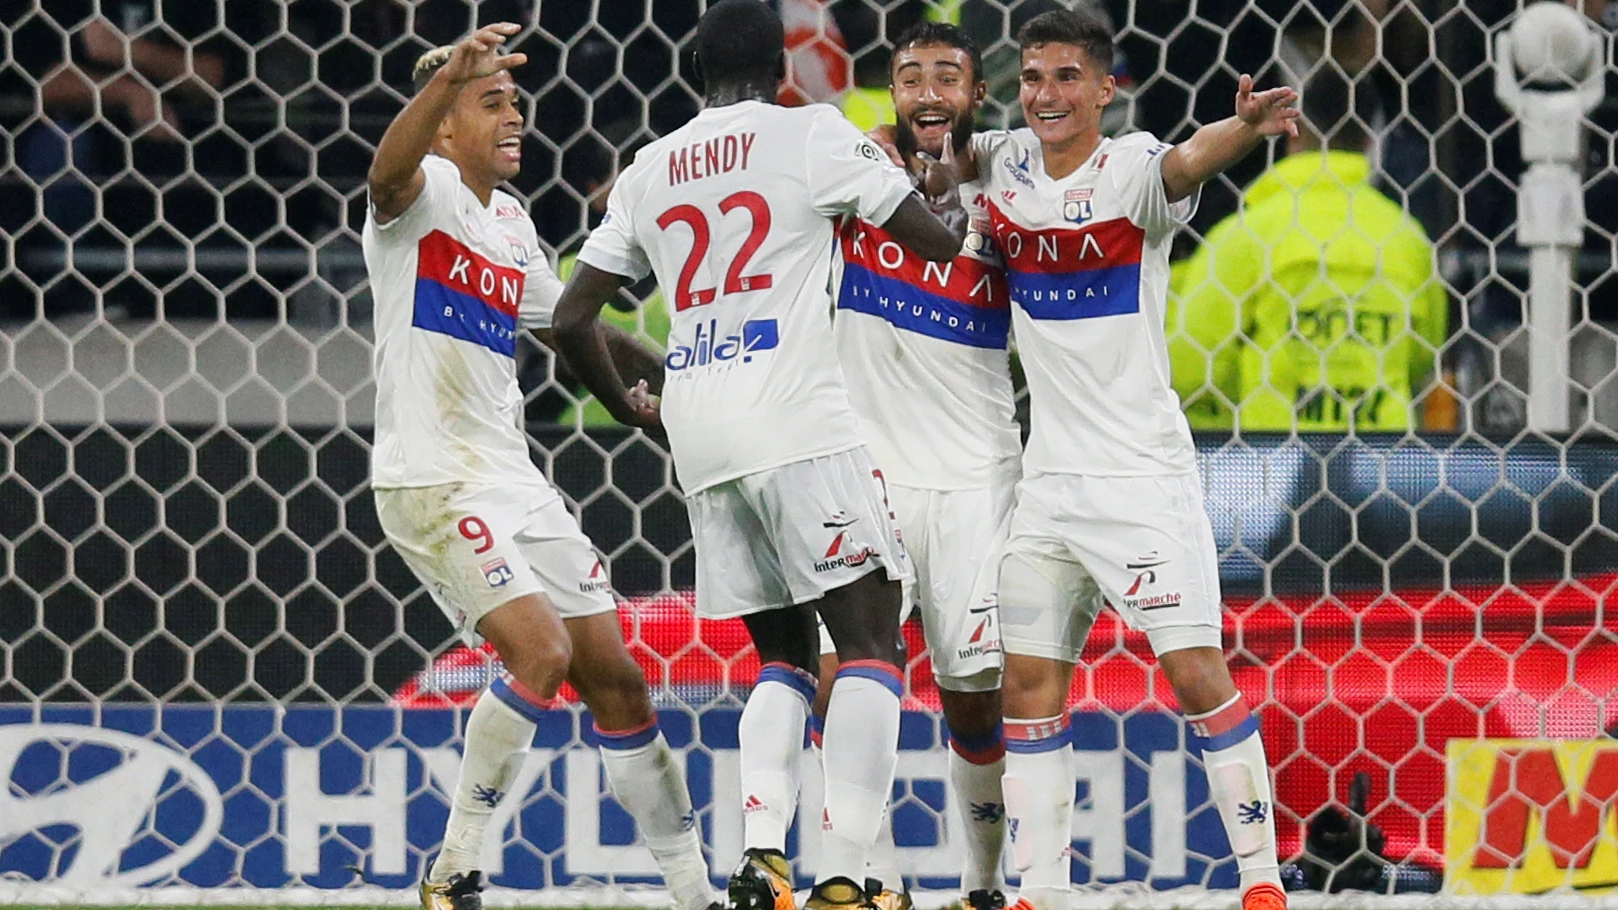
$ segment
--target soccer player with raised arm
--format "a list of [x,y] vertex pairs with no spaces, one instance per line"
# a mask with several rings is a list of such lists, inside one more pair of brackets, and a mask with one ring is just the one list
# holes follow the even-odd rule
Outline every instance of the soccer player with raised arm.
[[[785,70],[783,25],[759,0],[720,0],[704,12],[695,38],[706,106],[690,123],[642,149],[612,187],[605,219],[586,241],[556,313],[555,331],[562,353],[599,401],[622,423],[666,431],[688,504],[696,555],[697,609],[707,617],[742,616],[764,665],[739,723],[746,854],[729,884],[735,910],[792,910],[794,897],[784,852],[818,655],[817,612],[831,634],[840,658],[824,732],[826,783],[820,864],[808,907],[864,907],[863,871],[888,799],[896,764],[901,688],[899,620],[902,582],[911,572],[878,469],[859,429],[833,343],[828,285],[838,219],[851,215],[878,224],[924,259],[946,262],[956,257],[966,232],[951,166],[936,167],[941,209],[954,226],[940,220],[879,148],[829,105],[783,108],[773,103]],[[662,401],[629,390],[611,364],[597,317],[603,302],[623,284],[654,271],[673,308]]]
[[1222,651],[1220,590],[1214,538],[1203,505],[1192,438],[1170,381],[1164,326],[1170,237],[1192,214],[1200,186],[1253,150],[1264,137],[1296,131],[1295,93],[1286,88],[1254,93],[1250,76],[1241,75],[1233,117],[1205,126],[1173,147],[1142,131],[1111,140],[1100,136],[1101,113],[1114,94],[1112,37],[1102,24],[1080,13],[1056,10],[1031,19],[1021,30],[1021,105],[1028,129],[976,136],[973,157],[989,203],[995,244],[1006,264],[1016,338],[1030,393],[1032,426],[999,584],[1007,761],[1003,785],[1017,867],[1022,871],[1021,900],[1037,910],[1064,910],[1068,905],[1072,775],[1068,696],[1075,665],[1103,598],[1148,639],[1187,719],[1236,860],[1245,910],[1285,908],[1286,897],[1279,884],[1269,772],[1256,720],[1233,682]]
[[[368,174],[369,203],[362,245],[375,301],[376,422],[371,476],[378,516],[386,537],[468,643],[489,640],[506,666],[467,718],[463,759],[441,851],[420,886],[420,901],[426,910],[476,910],[481,907],[479,868],[490,820],[520,770],[542,708],[570,681],[592,712],[610,787],[635,820],[680,910],[705,910],[713,900],[689,794],[652,709],[643,675],[626,650],[602,562],[563,501],[529,457],[513,360],[517,332],[526,327],[547,343],[552,312],[562,289],[540,247],[534,223],[518,199],[496,187],[519,172],[523,123],[511,70],[525,61],[524,54],[500,55],[499,47],[519,26],[505,23],[484,27],[458,44],[426,52],[415,65],[416,94],[387,128]],[[608,336],[617,368],[657,388],[663,371],[660,358],[617,332]]]
[[[958,189],[972,225],[961,253],[950,263],[925,262],[871,222],[849,217],[840,234],[840,272],[834,328],[852,402],[884,478],[916,572],[913,600],[919,606],[949,736],[949,776],[966,846],[961,886],[967,910],[997,910],[1005,904],[1001,856],[1005,830],[1001,780],[1004,768],[999,687],[1002,664],[996,602],[999,563],[1011,512],[1021,450],[1007,350],[1010,313],[1005,277],[994,248],[980,185],[972,181]],[[923,21],[899,37],[890,64],[898,151],[915,181],[926,169],[922,156],[944,158],[950,148],[967,149],[986,90],[979,52],[968,36],[953,25]],[[869,874],[891,891],[902,891],[888,829]],[[829,680],[823,657],[821,686]]]

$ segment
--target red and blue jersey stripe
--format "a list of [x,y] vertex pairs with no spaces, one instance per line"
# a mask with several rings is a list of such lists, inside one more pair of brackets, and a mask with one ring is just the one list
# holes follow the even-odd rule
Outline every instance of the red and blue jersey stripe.
[[1009,300],[1005,278],[1000,269],[964,254],[947,263],[926,262],[880,228],[862,221],[846,225],[840,237],[844,263],[837,307],[882,318],[898,328],[946,341],[981,348],[1003,349],[1007,347],[1010,321]]
[[1074,320],[1140,312],[1141,260],[1146,232],[1123,217],[1083,227],[1029,228],[1009,220],[997,207],[990,207],[996,243],[1005,261],[1011,300],[1036,320]]
[[518,313],[525,277],[522,270],[493,263],[445,232],[435,230],[419,241],[417,274],[412,326],[475,344],[508,357],[514,357]]

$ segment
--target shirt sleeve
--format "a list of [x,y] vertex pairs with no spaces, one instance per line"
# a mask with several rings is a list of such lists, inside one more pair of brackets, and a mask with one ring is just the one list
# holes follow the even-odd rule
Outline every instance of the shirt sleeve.
[[887,154],[836,111],[829,108],[817,115],[811,123],[806,143],[808,187],[812,203],[818,213],[828,217],[851,214],[877,225],[885,223],[902,202],[914,192],[907,172],[892,163]]
[[526,329],[549,329],[553,322],[555,310],[565,284],[553,270],[543,250],[536,248],[531,255],[526,271],[523,295],[519,304],[518,316],[520,325]]
[[651,263],[635,232],[630,197],[639,170],[632,164],[614,183],[608,197],[607,210],[602,220],[585,241],[577,256],[578,261],[598,269],[633,280],[640,280],[651,271]]
[[368,199],[368,216],[374,225],[377,237],[387,242],[412,243],[429,233],[434,224],[454,217],[456,188],[460,182],[460,172],[454,164],[446,159],[431,154],[424,157],[420,167],[424,175],[424,183],[420,194],[402,214],[385,223],[376,222],[374,203]]
[[1189,221],[1195,212],[1200,196],[1200,187],[1186,198],[1174,203],[1168,201],[1161,173],[1164,155],[1173,146],[1159,140],[1155,135],[1143,131],[1130,134],[1115,141],[1107,151],[1108,159],[1105,169],[1110,173],[1114,188],[1130,221],[1150,233],[1162,235]]

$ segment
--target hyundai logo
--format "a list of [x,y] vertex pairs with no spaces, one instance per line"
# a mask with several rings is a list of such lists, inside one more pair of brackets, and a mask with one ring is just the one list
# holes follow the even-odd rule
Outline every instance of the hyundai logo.
[[[135,886],[172,876],[197,857],[216,839],[223,819],[223,802],[218,788],[205,772],[185,755],[159,743],[123,732],[73,724],[0,725],[0,846],[51,826],[70,826],[76,830],[71,865],[57,870],[54,880],[59,884]],[[18,765],[25,751],[53,749],[61,759],[48,764],[61,770],[53,781],[17,780]],[[139,863],[125,864],[124,853],[137,844]],[[40,765],[32,755],[28,765]]]

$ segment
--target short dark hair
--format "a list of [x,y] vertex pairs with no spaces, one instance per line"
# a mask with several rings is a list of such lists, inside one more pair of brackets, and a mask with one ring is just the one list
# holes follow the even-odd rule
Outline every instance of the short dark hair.
[[784,28],[778,15],[760,0],[721,0],[706,10],[699,21],[696,40],[698,58],[704,83],[710,91],[716,83],[758,80],[775,80],[779,75],[784,46]]
[[954,24],[923,20],[913,25],[899,36],[894,46],[894,58],[904,49],[916,46],[942,45],[962,50],[968,55],[972,70],[971,81],[975,83],[985,79],[981,52],[976,43],[960,28]]
[[1018,31],[1017,38],[1020,47],[1024,49],[1055,43],[1069,44],[1081,47],[1100,68],[1103,76],[1111,72],[1114,64],[1115,48],[1113,37],[1105,22],[1092,14],[1074,10],[1058,9],[1043,13],[1026,22]]

